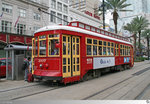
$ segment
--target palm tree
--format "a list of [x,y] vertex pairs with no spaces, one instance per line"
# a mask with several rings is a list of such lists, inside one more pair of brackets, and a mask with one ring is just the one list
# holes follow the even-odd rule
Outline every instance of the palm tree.
[[115,26],[115,33],[117,33],[117,21],[119,16],[118,12],[120,11],[121,12],[131,11],[132,10],[127,10],[123,9],[125,8],[131,5],[132,4],[128,4],[124,3],[128,0],[106,0],[106,2],[105,3],[108,10],[114,10],[112,12],[114,24]]
[[149,43],[150,33],[150,29],[147,29],[142,32],[142,36],[147,39],[147,47],[148,57],[148,61],[149,59]]
[[144,17],[140,16],[141,17],[136,16],[138,17],[133,18],[133,23],[138,25],[138,29],[139,39],[139,45],[138,46],[140,54],[141,56],[141,50],[142,52],[141,47],[141,31],[147,28],[149,24],[148,20]]
[[135,40],[137,40],[137,36],[138,28],[139,27],[137,23],[136,25],[132,19],[131,23],[127,23],[124,27],[124,29],[128,31],[132,34],[134,34],[132,36],[134,40],[134,57],[136,57],[136,45],[137,41]]

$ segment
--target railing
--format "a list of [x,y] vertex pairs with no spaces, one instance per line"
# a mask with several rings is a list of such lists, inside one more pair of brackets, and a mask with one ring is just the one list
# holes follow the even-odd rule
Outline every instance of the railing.
[[105,35],[111,37],[122,40],[130,42],[128,41],[130,41],[129,38],[118,35],[104,30],[102,29],[100,29],[96,27],[88,25],[84,23],[82,23],[78,21],[73,21],[75,22],[70,22],[69,26],[79,27],[80,28],[94,32]]
[[34,30],[30,30],[21,28],[13,27],[4,27],[0,26],[0,32],[7,33],[15,34],[22,35],[33,36],[35,31]]

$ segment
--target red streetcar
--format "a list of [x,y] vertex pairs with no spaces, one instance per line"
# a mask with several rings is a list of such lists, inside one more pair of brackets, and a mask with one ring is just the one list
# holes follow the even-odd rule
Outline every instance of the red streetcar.
[[47,26],[38,30],[34,35],[32,48],[33,46],[32,55],[33,65],[32,72],[34,76],[34,78],[42,79],[59,81],[66,84],[67,83],[73,82],[75,81],[86,80],[88,76],[96,77],[100,76],[102,71],[111,70],[120,70],[120,68],[124,68],[124,69],[132,67],[134,65],[133,56],[133,47],[131,43],[125,38],[112,33],[106,31],[86,24],[76,21],[77,22],[72,22],[67,26],[57,25],[51,26]]

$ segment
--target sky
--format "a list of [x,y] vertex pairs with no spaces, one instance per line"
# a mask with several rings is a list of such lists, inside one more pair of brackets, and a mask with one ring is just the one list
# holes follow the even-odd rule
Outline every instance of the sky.
[[[112,16],[110,12],[107,12],[105,15],[105,21],[108,25],[109,24],[109,20],[112,19]],[[101,0],[100,0],[101,2],[103,1]]]

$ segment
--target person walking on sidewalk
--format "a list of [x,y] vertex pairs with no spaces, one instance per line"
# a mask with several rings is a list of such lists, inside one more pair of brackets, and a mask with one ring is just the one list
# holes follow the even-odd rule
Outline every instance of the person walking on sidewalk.
[[26,62],[25,63],[25,67],[26,65],[25,70],[25,81],[28,81],[28,74],[30,71],[30,63],[31,59],[32,58],[28,57]]

